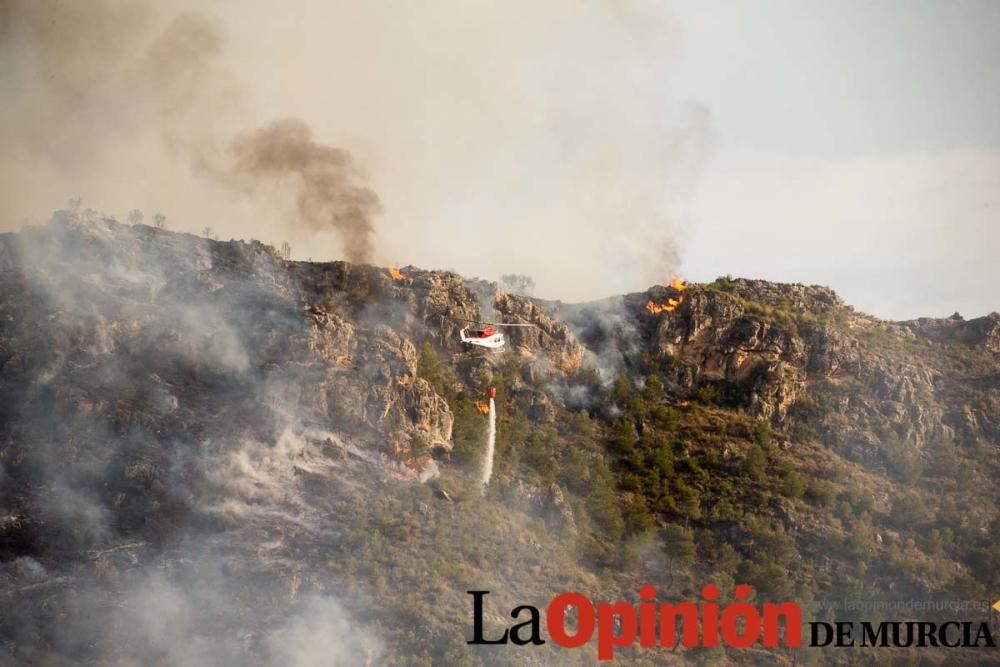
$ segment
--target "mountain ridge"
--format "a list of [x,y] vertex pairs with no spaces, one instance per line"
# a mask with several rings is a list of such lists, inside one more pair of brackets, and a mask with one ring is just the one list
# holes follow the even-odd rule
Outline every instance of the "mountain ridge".
[[[1,624],[8,657],[17,660],[149,659],[150,631],[112,612],[154,585],[174,595],[205,587],[219,600],[210,617],[183,631],[215,639],[243,633],[247,641],[220,641],[216,662],[237,664],[289,633],[287,617],[309,624],[319,615],[361,627],[351,655],[381,656],[387,664],[415,664],[411,658],[455,664],[534,664],[527,654],[468,648],[468,586],[498,589],[489,624],[501,624],[505,608],[572,588],[611,596],[652,581],[672,599],[691,595],[701,581],[751,583],[763,599],[823,600],[841,590],[869,596],[982,596],[997,582],[996,452],[1000,442],[1000,315],[891,322],[853,311],[830,288],[726,278],[678,289],[664,286],[590,303],[568,304],[505,293],[496,283],[410,267],[399,270],[340,262],[291,262],[263,242],[226,242],[61,212],[49,225],[0,236],[0,391],[2,402],[0,585],[26,612]],[[496,472],[484,499],[476,485],[486,425],[476,405],[491,385],[498,393]],[[504,353],[468,348],[457,334],[469,321],[495,320],[535,324],[509,330]],[[773,664],[820,659],[809,653],[691,651],[687,658]],[[184,637],[170,635],[152,649],[182,662]],[[83,607],[115,620],[89,629],[72,610]],[[251,585],[262,585],[275,608],[252,601]],[[546,662],[576,659],[549,650]],[[646,307],[682,299],[671,311]]]

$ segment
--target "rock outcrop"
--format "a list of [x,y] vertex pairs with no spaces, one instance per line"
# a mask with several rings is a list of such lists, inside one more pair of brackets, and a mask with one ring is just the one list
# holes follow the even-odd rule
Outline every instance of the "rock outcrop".
[[[821,402],[824,409],[836,410],[854,424],[866,424],[865,436],[858,435],[856,425],[830,437],[877,441],[888,429],[920,445],[935,434],[995,437],[996,382],[982,380],[960,405],[954,405],[957,385],[971,388],[965,371],[997,368],[996,339],[1000,317],[995,313],[969,322],[958,318],[897,323],[885,322],[855,312],[827,287],[767,283],[763,281],[721,279],[710,285],[689,285],[682,302],[673,312],[651,313],[643,307],[648,301],[659,302],[675,295],[658,286],[645,293],[625,296],[616,307],[627,314],[623,319],[644,342],[638,349],[649,349],[666,362],[677,387],[690,394],[700,386],[715,385],[731,402],[745,406],[751,413],[781,424],[792,411]],[[619,345],[618,352],[624,360],[635,353],[635,346]]]

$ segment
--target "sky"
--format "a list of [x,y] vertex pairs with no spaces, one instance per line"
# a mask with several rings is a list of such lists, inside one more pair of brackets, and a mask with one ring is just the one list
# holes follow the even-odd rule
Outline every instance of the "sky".
[[[508,272],[532,275],[539,296],[573,301],[644,289],[675,274],[700,282],[727,275],[829,285],[856,308],[884,318],[983,314],[1000,309],[1000,105],[1000,3],[989,1],[696,2],[627,0],[526,2],[374,0],[367,2],[224,0],[156,2],[96,0],[61,3],[53,18],[25,0],[10,1],[29,9],[0,14],[0,83],[4,87],[0,123],[8,149],[0,159],[0,195],[6,203],[0,230],[43,220],[72,196],[122,220],[132,208],[165,213],[171,229],[290,244],[297,259],[329,260],[345,255],[338,231],[303,219],[295,173],[251,181],[228,165],[234,139],[278,119],[294,117],[308,124],[314,141],[350,151],[350,181],[377,193],[381,205],[372,220],[372,262],[446,269],[493,280]],[[172,19],[192,10],[205,17],[178,31]],[[32,26],[64,26],[43,35]]]
[[684,274],[703,281],[718,273],[830,285],[856,307],[888,319],[948,315],[956,310],[968,317],[1000,310],[1000,261],[1000,80],[996,75],[1000,57],[1000,2],[835,2],[693,3],[677,8],[683,39],[675,82],[678,88],[711,108],[723,142],[691,205],[697,219],[684,256]]

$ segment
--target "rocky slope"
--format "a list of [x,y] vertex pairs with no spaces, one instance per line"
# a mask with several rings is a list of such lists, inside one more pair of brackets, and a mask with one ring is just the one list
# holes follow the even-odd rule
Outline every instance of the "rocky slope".
[[[468,629],[467,587],[494,588],[500,601],[539,603],[567,588],[628,597],[642,576],[673,596],[709,577],[770,582],[764,561],[783,562],[789,589],[769,592],[818,600],[838,586],[837,567],[861,569],[844,582],[870,594],[974,595],[989,587],[996,500],[997,447],[1000,442],[1000,316],[885,322],[855,311],[828,288],[728,279],[688,287],[674,311],[646,308],[682,296],[667,286],[586,305],[534,300],[447,272],[288,261],[260,242],[223,242],[109,221],[85,222],[64,211],[48,225],[0,238],[0,594],[19,613],[0,620],[0,658],[16,664],[98,663],[243,664],[250,655],[264,662],[304,664],[333,650],[346,664],[537,664],[582,658],[547,652],[473,652],[464,643]],[[472,483],[482,445],[483,421],[474,404],[491,384],[499,389],[498,475],[485,500]],[[461,345],[458,330],[481,319],[535,324],[509,331],[509,347],[501,354]],[[687,561],[672,550],[678,535],[701,554],[732,550],[732,563]],[[751,651],[723,659],[780,664],[795,656]],[[914,489],[929,498],[916,518],[903,514]],[[694,652],[657,660],[722,659],[716,652]],[[935,545],[920,535],[939,530]],[[766,542],[786,555],[761,552]]]

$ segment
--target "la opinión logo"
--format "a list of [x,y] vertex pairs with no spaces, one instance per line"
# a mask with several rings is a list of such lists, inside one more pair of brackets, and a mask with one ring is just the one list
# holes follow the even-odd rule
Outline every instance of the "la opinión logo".
[[[594,602],[579,592],[560,593],[551,599],[544,612],[544,625],[548,640],[542,637],[543,613],[533,605],[520,605],[511,610],[510,617],[515,623],[487,638],[484,626],[484,600],[491,592],[487,590],[472,590],[473,636],[467,643],[473,645],[542,645],[550,641],[561,648],[576,649],[589,644],[596,635],[597,657],[602,661],[613,659],[616,650],[637,644],[644,648],[693,648],[723,646],[736,649],[748,648],[758,643],[765,648],[801,647],[803,632],[800,606],[794,602],[764,603],[758,606],[748,602],[754,589],[748,585],[735,585],[733,602],[723,605],[718,604],[719,589],[710,583],[701,589],[702,601],[656,602],[656,587],[644,584],[639,591],[640,602]],[[987,648],[996,646],[987,622],[949,621],[942,624],[910,621],[810,623],[810,647],[884,647]]]
[[[718,587],[710,584],[702,587],[703,602],[657,603],[655,586],[645,585],[639,589],[640,601],[637,605],[627,601],[593,603],[588,597],[576,592],[567,592],[555,596],[545,609],[545,625],[549,639],[558,646],[569,649],[579,648],[589,643],[596,633],[598,660],[611,660],[616,649],[633,645],[637,642],[643,648],[676,647],[679,625],[681,629],[680,644],[687,648],[716,646],[720,643],[733,648],[747,648],[760,641],[764,647],[801,646],[801,610],[795,602],[766,603],[758,607],[746,601],[754,590],[748,585],[736,585],[734,594],[735,600],[720,608]],[[485,636],[483,617],[483,600],[491,591],[475,590],[466,592],[473,597],[473,638],[466,643],[474,645],[541,645],[546,643],[541,634],[542,617],[539,609],[531,605],[519,605],[511,611],[511,618],[520,622],[505,629],[501,635],[491,638]],[[575,627],[569,629],[567,621],[575,615]]]

